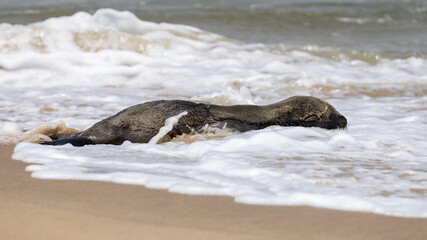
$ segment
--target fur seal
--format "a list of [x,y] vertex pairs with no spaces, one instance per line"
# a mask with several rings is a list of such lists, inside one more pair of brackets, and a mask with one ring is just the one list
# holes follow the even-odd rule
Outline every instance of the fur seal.
[[325,101],[311,96],[295,96],[276,103],[264,106],[252,105],[244,105],[222,106],[204,103],[197,103],[189,101],[175,100],[162,100],[149,102],[129,107],[114,115],[94,124],[93,126],[82,132],[65,134],[50,137],[57,140],[41,143],[48,145],[62,145],[70,143],[74,146],[82,146],[90,144],[114,144],[119,145],[127,140],[134,143],[148,143],[159,131],[165,124],[166,120],[174,116],[181,115],[179,119],[167,133],[164,140],[169,140],[178,135],[196,132],[201,129],[207,124],[212,126],[223,127],[242,132],[252,130],[262,129],[272,125],[287,126],[319,127],[329,129],[341,129],[347,127],[347,120],[331,105]]

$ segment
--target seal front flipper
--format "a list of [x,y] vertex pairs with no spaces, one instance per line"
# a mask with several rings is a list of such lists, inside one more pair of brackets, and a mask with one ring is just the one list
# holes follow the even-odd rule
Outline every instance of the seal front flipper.
[[40,144],[45,145],[59,145],[72,144],[73,146],[82,147],[80,146],[95,144],[95,142],[87,138],[81,137],[71,137],[73,138],[68,138],[56,140],[48,142],[44,142]]

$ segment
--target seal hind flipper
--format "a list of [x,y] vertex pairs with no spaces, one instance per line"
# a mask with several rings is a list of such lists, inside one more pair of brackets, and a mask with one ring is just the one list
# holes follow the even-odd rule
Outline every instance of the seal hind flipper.
[[60,145],[71,144],[74,146],[80,147],[86,145],[96,144],[95,142],[87,138],[79,137],[71,137],[73,138],[68,138],[56,140],[48,142],[44,142],[40,144],[45,145]]

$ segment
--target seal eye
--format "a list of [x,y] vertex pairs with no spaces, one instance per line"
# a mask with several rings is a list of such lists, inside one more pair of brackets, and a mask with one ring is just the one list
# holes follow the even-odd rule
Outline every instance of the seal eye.
[[303,120],[306,121],[317,121],[318,119],[317,115],[312,115],[307,117]]

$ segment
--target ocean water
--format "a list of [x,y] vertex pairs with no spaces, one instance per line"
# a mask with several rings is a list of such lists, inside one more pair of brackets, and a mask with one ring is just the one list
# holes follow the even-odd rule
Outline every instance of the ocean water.
[[[423,1],[389,1],[387,5],[377,1],[267,1],[262,3],[241,1],[211,1],[165,3],[158,1],[105,2],[106,8],[93,1],[40,1],[31,4],[25,1],[0,3],[0,123],[0,143],[18,143],[12,158],[30,163],[27,169],[35,178],[93,180],[139,185],[187,194],[232,196],[239,203],[289,206],[302,205],[406,217],[427,217],[427,60],[426,55],[427,35],[425,31],[427,4]],[[209,102],[222,105],[241,104],[270,104],[294,95],[312,95],[326,100],[348,119],[348,129],[331,131],[317,128],[285,127],[274,126],[258,131],[235,133],[208,127],[203,134],[183,136],[166,143],[152,144],[95,145],[78,148],[70,146],[43,146],[25,141],[41,139],[50,131],[66,128],[82,130],[128,106],[157,99],[179,99]]]

